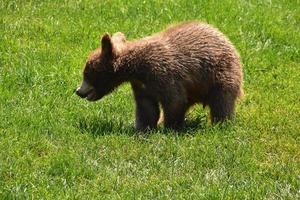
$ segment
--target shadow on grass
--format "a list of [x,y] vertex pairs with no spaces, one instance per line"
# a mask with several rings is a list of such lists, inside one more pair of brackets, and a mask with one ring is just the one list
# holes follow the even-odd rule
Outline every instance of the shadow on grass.
[[181,130],[175,131],[171,129],[166,129],[161,125],[156,129],[147,131],[143,133],[136,131],[133,124],[124,123],[120,121],[109,119],[100,119],[95,117],[87,118],[80,118],[76,125],[79,130],[83,133],[87,133],[91,134],[95,136],[114,135],[118,135],[120,134],[132,136],[137,135],[141,136],[142,135],[146,136],[150,134],[158,133],[168,135],[194,135],[198,131],[205,128],[207,123],[205,116],[201,116],[186,120],[184,128]]
[[95,136],[99,136],[115,134],[117,135],[119,134],[132,135],[136,134],[136,132],[133,125],[125,124],[124,123],[119,121],[109,120],[110,119],[105,120],[97,118],[81,118],[77,124],[78,130],[79,128],[82,133],[87,133],[91,134]]
[[182,134],[183,134],[187,133],[191,135],[191,134],[193,135],[198,131],[203,129],[206,128],[207,124],[207,121],[206,116],[205,116],[201,115],[203,116],[199,116],[189,119],[185,120],[185,125],[182,131],[179,132]]

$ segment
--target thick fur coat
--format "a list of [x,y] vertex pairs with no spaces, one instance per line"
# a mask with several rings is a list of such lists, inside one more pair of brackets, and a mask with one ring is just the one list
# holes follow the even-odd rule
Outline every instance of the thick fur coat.
[[101,47],[93,52],[89,57],[84,70],[84,76],[82,85],[77,90],[78,95],[86,98],[91,101],[97,100],[109,93],[120,84],[127,81],[131,83],[136,103],[136,129],[143,130],[156,127],[160,114],[160,104],[163,111],[164,123],[165,127],[177,129],[183,127],[184,117],[186,112],[190,107],[196,103],[201,103],[205,106],[209,106],[211,113],[211,118],[213,122],[217,122],[232,118],[237,98],[243,94],[242,87],[243,74],[239,56],[236,50],[228,38],[215,28],[207,24],[199,22],[188,22],[171,27],[162,32],[156,34],[139,40],[127,41],[123,33],[116,33],[111,37],[106,33],[102,38]]

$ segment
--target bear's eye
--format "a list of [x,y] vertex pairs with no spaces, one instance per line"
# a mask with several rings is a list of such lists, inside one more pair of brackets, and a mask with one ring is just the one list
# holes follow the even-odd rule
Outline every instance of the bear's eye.
[[87,62],[85,68],[84,69],[84,73],[83,71],[84,76],[88,76],[87,75],[92,73],[93,69],[93,68],[90,62]]

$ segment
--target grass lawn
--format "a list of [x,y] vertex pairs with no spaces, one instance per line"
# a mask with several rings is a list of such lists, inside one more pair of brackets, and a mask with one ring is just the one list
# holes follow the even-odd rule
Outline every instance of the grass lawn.
[[[266,199],[300,199],[300,4],[300,0],[248,1],[239,0],[209,1],[188,0],[174,1],[166,1],[160,0],[152,2],[135,0],[98,1],[94,0],[69,1],[47,0],[43,1],[29,0],[0,0],[0,199]],[[100,36],[105,32],[113,33],[119,31],[124,32],[128,39],[140,38],[161,30],[170,24],[191,19],[205,21],[217,27],[228,36],[240,52],[244,68],[244,84],[245,98],[238,104],[236,119],[223,125],[212,126],[209,121],[207,109],[197,106],[188,114],[187,128],[181,132],[173,132],[161,128],[146,135],[138,135],[134,130],[134,103],[129,85],[125,84],[112,94],[95,103],[89,103],[74,95],[73,91],[79,84],[82,78],[82,70],[88,53],[99,46]]]

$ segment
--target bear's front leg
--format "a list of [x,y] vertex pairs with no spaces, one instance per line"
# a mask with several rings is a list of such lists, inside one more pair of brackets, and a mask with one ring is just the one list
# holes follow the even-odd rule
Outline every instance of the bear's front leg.
[[145,88],[140,84],[136,83],[131,83],[135,99],[136,105],[136,129],[139,131],[144,131],[148,129],[152,129],[157,127],[157,123],[160,115],[159,104],[157,100],[147,92]]
[[168,102],[162,104],[164,117],[164,126],[167,128],[176,129],[174,130],[179,130],[183,128],[185,115],[186,112],[188,107],[186,102],[182,99],[178,99],[174,98],[172,101]]
[[159,108],[159,104],[151,99],[147,98],[136,98],[136,129],[139,131],[144,131],[148,129],[151,129],[156,128],[159,117],[159,112],[160,114]]

